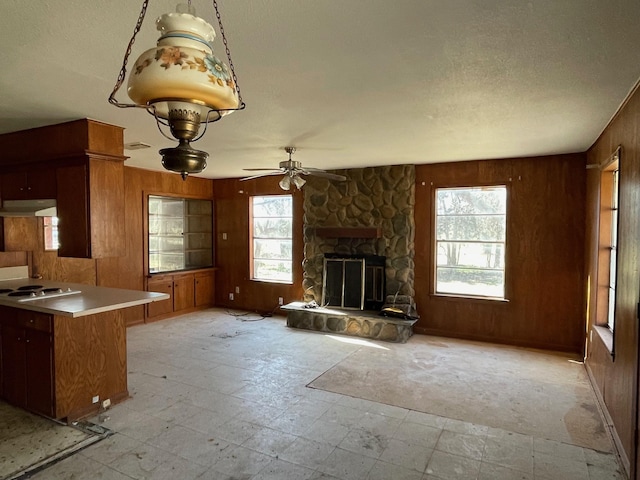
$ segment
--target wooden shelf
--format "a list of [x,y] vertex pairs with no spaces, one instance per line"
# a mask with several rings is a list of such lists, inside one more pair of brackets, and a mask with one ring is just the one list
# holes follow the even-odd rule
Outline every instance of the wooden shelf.
[[382,238],[382,231],[381,227],[315,227],[315,233],[318,237],[327,238]]

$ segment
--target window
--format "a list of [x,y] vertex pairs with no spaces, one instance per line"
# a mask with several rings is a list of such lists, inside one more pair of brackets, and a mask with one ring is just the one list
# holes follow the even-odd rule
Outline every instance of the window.
[[[615,325],[615,307],[618,239],[619,199],[619,162],[620,150],[618,149],[612,156],[608,163],[604,166],[600,174],[600,200],[598,278],[597,315],[596,324],[613,332]],[[606,338],[607,343],[613,352],[613,340]]]
[[204,268],[213,266],[213,202],[209,200],[188,199],[176,197],[165,197],[149,195],[148,200],[148,261],[149,273],[153,273]]
[[44,250],[58,250],[59,246],[58,233],[58,217],[52,217],[43,217],[44,227]]
[[488,187],[453,188],[438,188],[435,192],[436,207],[435,212],[435,293],[440,294],[495,298],[503,299],[505,295],[505,275],[506,207],[507,193],[506,186],[490,186]]
[[254,280],[293,283],[293,278],[292,263],[293,265],[292,251],[293,197],[289,195],[272,195],[268,196],[257,196],[251,197],[251,231],[252,245],[251,265],[252,272],[250,277]]
[[609,286],[608,305],[607,326],[612,332],[614,329],[615,317],[616,280],[617,248],[618,218],[619,178],[619,170],[617,164],[612,173],[612,185],[611,212],[610,252],[609,267]]

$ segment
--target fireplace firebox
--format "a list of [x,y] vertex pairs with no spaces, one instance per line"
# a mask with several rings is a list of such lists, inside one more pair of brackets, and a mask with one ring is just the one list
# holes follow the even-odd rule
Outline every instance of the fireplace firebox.
[[351,255],[335,254],[324,254],[323,290],[322,305],[350,309],[379,311],[384,303],[386,287],[385,267],[386,256],[355,254]]

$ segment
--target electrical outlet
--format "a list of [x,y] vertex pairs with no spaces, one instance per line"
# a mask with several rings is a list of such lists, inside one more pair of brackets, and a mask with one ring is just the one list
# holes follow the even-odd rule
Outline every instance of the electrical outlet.
[[232,300],[233,302],[234,298],[234,293],[229,293],[229,300]]
[[227,238],[227,233],[222,232],[224,233],[222,233],[222,238],[223,240],[227,240],[228,236]]
[[278,303],[279,305],[283,305],[284,302],[283,297],[278,297]]
[[239,294],[240,292],[240,288],[241,287],[237,286],[235,288],[235,293]]
[[102,401],[102,408],[105,409],[109,408],[111,406],[111,402],[110,399],[106,399]]
[[97,395],[92,397],[92,403],[95,404],[99,402],[99,396]]

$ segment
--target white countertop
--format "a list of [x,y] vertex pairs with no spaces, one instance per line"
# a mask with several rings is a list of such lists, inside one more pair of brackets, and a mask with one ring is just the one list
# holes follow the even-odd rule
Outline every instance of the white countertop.
[[23,278],[0,281],[0,288],[10,288],[15,289],[24,285],[41,285],[45,287],[59,287],[65,289],[80,290],[82,293],[50,298],[36,299],[25,302],[15,302],[0,294],[0,305],[51,314],[72,317],[80,317],[149,303],[170,298],[168,294],[162,293],[104,287],[39,279]]

